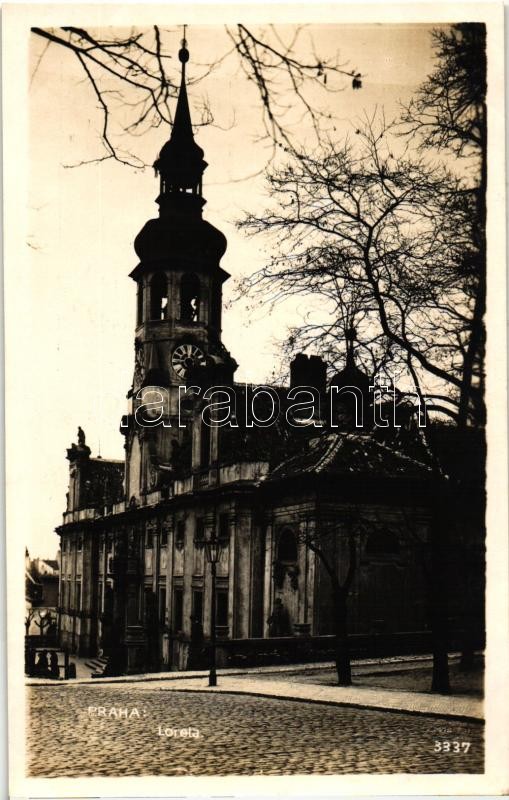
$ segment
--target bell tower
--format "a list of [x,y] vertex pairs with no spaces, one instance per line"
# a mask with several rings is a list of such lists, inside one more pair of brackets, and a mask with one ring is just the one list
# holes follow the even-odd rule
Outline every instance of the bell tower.
[[[135,239],[134,247],[140,261],[130,275],[137,285],[137,310],[135,336],[135,366],[132,386],[128,394],[130,405],[129,414],[122,422],[121,430],[126,436],[126,491],[128,499],[143,497],[147,492],[156,490],[172,472],[172,454],[181,447],[186,434],[179,424],[179,397],[196,367],[207,368],[207,374],[217,376],[217,383],[231,382],[237,365],[221,342],[222,285],[229,275],[219,264],[227,245],[225,236],[202,217],[205,202],[202,193],[203,174],[207,166],[203,151],[194,139],[186,85],[186,64],[190,60],[185,38],[178,55],[181,66],[181,82],[171,135],[162,148],[153,166],[159,179],[158,217],[148,221]],[[152,401],[162,395],[164,399],[164,414],[156,410],[157,425],[139,425],[134,413],[143,402]],[[146,395],[150,386],[162,393]]]

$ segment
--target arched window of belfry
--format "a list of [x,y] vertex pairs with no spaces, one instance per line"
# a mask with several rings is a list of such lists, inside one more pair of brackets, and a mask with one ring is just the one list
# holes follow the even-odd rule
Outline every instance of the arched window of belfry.
[[156,273],[152,278],[150,284],[150,316],[151,320],[159,320],[166,319],[167,315],[168,293],[167,281],[166,276],[162,273]]
[[277,561],[283,564],[293,564],[297,562],[298,558],[297,547],[297,543],[295,535],[291,528],[284,528],[281,533],[279,539],[277,551]]
[[200,282],[197,276],[193,274],[186,274],[182,276],[180,292],[180,320],[188,322],[197,322],[200,317]]

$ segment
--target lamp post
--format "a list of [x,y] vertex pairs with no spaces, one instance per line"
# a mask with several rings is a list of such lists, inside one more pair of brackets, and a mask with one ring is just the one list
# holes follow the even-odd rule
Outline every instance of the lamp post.
[[209,676],[209,686],[217,686],[216,661],[216,570],[217,564],[221,558],[224,542],[216,537],[215,514],[212,529],[209,537],[202,540],[195,540],[195,544],[199,546],[204,546],[207,561],[211,567],[212,586],[211,609],[211,658]]

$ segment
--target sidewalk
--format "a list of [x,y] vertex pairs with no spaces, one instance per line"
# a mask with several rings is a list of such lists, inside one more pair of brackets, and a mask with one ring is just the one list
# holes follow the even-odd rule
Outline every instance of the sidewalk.
[[[85,665],[91,659],[70,655],[70,661],[75,663],[77,677],[72,684],[83,683],[114,683],[155,681],[189,679],[201,678],[207,675],[209,670],[153,672],[92,679],[91,674],[92,670]],[[243,675],[274,674],[311,673],[334,668],[334,661],[296,664],[274,665],[256,667],[218,668],[216,674],[230,676]],[[386,671],[408,669],[415,665],[431,662],[431,657],[427,655],[416,655],[412,656],[397,656],[381,658],[360,659],[351,662],[353,674],[366,668],[375,671],[381,670]],[[54,681],[38,678],[27,679],[28,685],[53,685]],[[460,655],[452,653],[450,657],[450,662]]]
[[[357,684],[347,687],[317,685],[312,683],[300,683],[290,680],[270,680],[270,674],[279,675],[321,671],[333,666],[332,661],[327,663],[264,667],[249,669],[218,669],[218,687],[208,687],[208,672],[173,672],[123,676],[113,678],[81,679],[58,683],[50,680],[32,679],[27,681],[28,685],[72,687],[77,685],[92,684],[98,687],[105,684],[134,684],[139,688],[143,688],[138,684],[155,683],[154,690],[163,691],[227,693],[358,708],[426,715],[459,720],[483,721],[483,700],[466,695],[437,695],[429,693],[385,689]],[[369,659],[352,664],[354,677],[371,672],[404,670],[430,663],[429,655],[402,658],[380,659]]]
[[387,690],[357,685],[348,687],[332,686],[321,686],[291,682],[278,682],[265,679],[261,676],[255,676],[250,680],[218,675],[218,687],[208,687],[208,679],[192,680],[163,681],[158,688],[163,691],[209,692],[248,695],[340,706],[427,715],[464,721],[483,721],[483,700],[463,695],[438,695],[426,693]]

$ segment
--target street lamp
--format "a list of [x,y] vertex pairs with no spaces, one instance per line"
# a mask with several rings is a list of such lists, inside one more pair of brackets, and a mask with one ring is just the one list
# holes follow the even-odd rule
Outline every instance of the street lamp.
[[195,545],[204,547],[207,561],[211,567],[212,587],[211,610],[211,657],[209,677],[209,686],[217,686],[216,661],[216,567],[221,557],[225,542],[216,536],[215,517],[214,518],[212,529],[209,537],[202,539],[195,539]]

